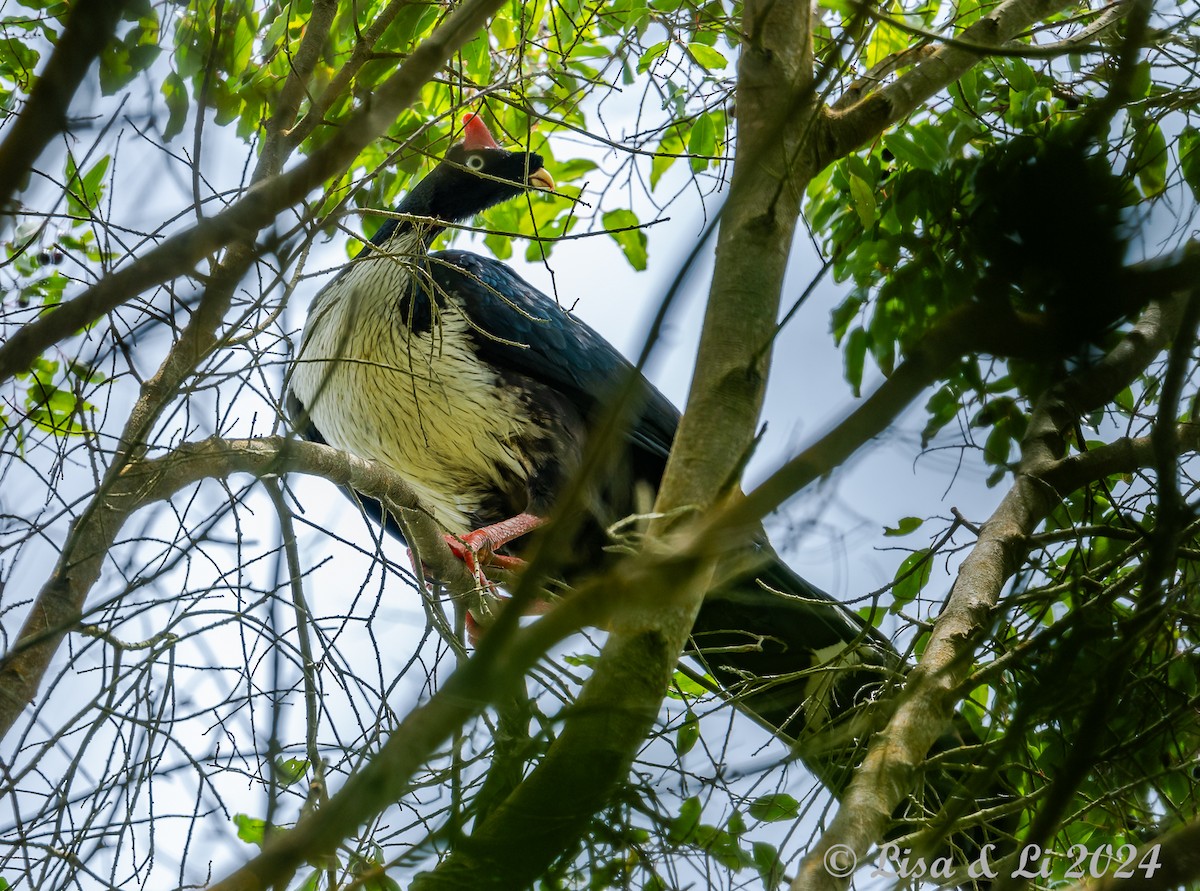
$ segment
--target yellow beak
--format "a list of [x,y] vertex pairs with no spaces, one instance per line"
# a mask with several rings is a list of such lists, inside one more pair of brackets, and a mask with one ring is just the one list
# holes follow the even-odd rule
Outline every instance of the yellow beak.
[[544,168],[539,168],[531,173],[528,180],[529,186],[542,190],[553,191],[556,186],[555,182],[549,172]]

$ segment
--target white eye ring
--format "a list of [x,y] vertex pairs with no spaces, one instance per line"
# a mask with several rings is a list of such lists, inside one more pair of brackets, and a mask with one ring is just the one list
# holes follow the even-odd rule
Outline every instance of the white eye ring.
[[469,155],[466,159],[465,166],[472,170],[481,170],[485,165],[483,157],[479,155]]

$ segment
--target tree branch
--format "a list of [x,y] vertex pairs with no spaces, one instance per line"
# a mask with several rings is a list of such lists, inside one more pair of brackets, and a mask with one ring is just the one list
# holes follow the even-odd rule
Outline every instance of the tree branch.
[[0,208],[5,208],[50,140],[65,129],[69,104],[92,63],[110,40],[128,0],[96,0],[73,5],[65,27],[30,95],[0,147]]
[[[93,320],[83,315],[96,309],[104,313],[136,292],[125,287],[143,269],[166,273],[185,255],[193,262],[218,246],[201,236],[206,230],[227,233],[226,241],[239,241],[224,259],[198,309],[156,373],[144,386],[123,430],[120,447],[95,497],[71,528],[54,575],[40,593],[17,643],[18,663],[5,662],[0,678],[11,671],[12,684],[0,691],[0,737],[5,734],[26,702],[31,701],[63,634],[77,620],[87,594],[99,572],[101,555],[107,550],[124,516],[112,513],[112,499],[125,491],[128,463],[143,452],[145,437],[165,404],[186,377],[217,342],[216,334],[235,286],[256,255],[253,232],[235,221],[258,213],[265,225],[279,208],[294,202],[282,199],[306,180],[296,175],[307,169],[311,177],[333,164],[346,162],[395,116],[382,113],[395,106],[397,115],[417,94],[420,87],[457,48],[475,33],[499,0],[475,0],[464,5],[423,44],[377,94],[374,106],[361,112],[324,148],[287,174],[267,178],[251,187],[244,198],[226,211],[165,242],[132,265],[107,277],[85,294],[21,329],[0,351],[0,367],[17,373],[44,347]],[[112,297],[111,306],[96,294]],[[263,198],[263,191],[281,203]]]
[[293,125],[313,71],[328,40],[337,10],[336,0],[315,0],[301,43],[292,61],[288,76],[278,98],[278,103],[272,116],[264,144],[254,176],[254,182],[277,173],[285,159],[298,143],[292,140],[289,128]]
[[965,49],[958,45],[943,45],[913,68],[888,85],[862,99],[844,111],[826,110],[823,117],[823,134],[816,142],[816,169],[821,169],[859,147],[914,111],[929,98],[955,81],[980,60],[982,51],[1001,47],[1031,25],[1069,5],[1068,0],[1005,0],[988,14],[962,32],[957,41],[979,49]]
[[20,329],[0,349],[0,383],[25,369],[48,347],[80,330],[148,288],[187,272],[204,258],[235,239],[251,239],[283,209],[298,203],[313,189],[343,169],[358,153],[381,133],[416,99],[422,86],[439,70],[448,58],[474,36],[504,0],[468,0],[407,58],[398,71],[373,93],[371,102],[354,113],[329,141],[289,171],[255,184],[243,197],[222,212],[172,236],[128,266],[109,275],[83,293]]
[[[729,197],[722,210],[718,257],[693,383],[655,508],[662,515],[681,507],[710,505],[723,499],[733,486],[752,443],[766,380],[769,352],[760,347],[773,341],[783,278],[805,185],[812,173],[802,163],[809,153],[801,150],[816,111],[811,86],[810,4],[753,0],[745,5],[738,86],[739,136]],[[682,539],[688,532],[653,523],[640,558],[623,562],[612,574],[608,590],[617,600],[608,641],[562,732],[541,764],[480,827],[431,874],[414,883],[414,888],[524,888],[580,834],[628,771],[635,752],[651,725],[713,572],[714,557]]]
[[1033,410],[1014,484],[982,529],[978,541],[961,566],[957,578],[919,664],[910,672],[901,700],[887,727],[875,737],[831,824],[802,863],[791,891],[845,888],[846,880],[832,876],[825,867],[825,855],[836,846],[847,846],[861,858],[884,833],[893,810],[904,799],[926,754],[953,717],[958,689],[967,676],[977,641],[988,625],[1004,584],[1025,558],[1031,533],[1061,497],[1043,479],[1060,463],[1065,433],[1080,415],[1104,403],[1136,377],[1168,343],[1178,325],[1179,299],[1171,298],[1150,304],[1133,330],[1104,359],[1051,389]]
[[[81,620],[84,600],[122,526],[136,510],[207,478],[222,478],[242,471],[259,477],[289,472],[317,475],[379,500],[389,512],[406,513],[420,508],[407,484],[387,469],[323,445],[279,437],[244,440],[213,439],[186,444],[163,457],[130,462],[84,529],[78,522],[54,572],[13,649],[0,660],[0,726],[6,730],[36,691],[37,684],[60,639]],[[505,634],[490,630],[474,654],[428,703],[408,714],[378,754],[320,809],[302,817],[295,829],[271,838],[261,854],[212,889],[263,889],[285,881],[301,863],[332,851],[354,831],[408,791],[408,779],[463,721],[503,695],[556,642],[584,625],[600,622],[610,584],[597,579],[531,626]],[[473,588],[474,581],[435,530],[427,539],[414,541],[428,566],[454,590]],[[645,589],[646,575],[632,572],[627,578],[631,598]],[[670,573],[670,567],[657,562],[649,567],[652,573]]]
[[[216,438],[181,446],[165,457],[130,462],[113,481],[103,499],[97,499],[72,527],[55,569],[41,591],[12,648],[0,658],[0,737],[6,734],[26,704],[33,701],[44,673],[63,636],[82,620],[85,601],[121,528],[133,513],[150,503],[170,498],[182,489],[207,478],[221,478],[240,471],[260,476],[291,471],[316,475],[376,498],[391,512],[420,511],[419,501],[404,481],[386,469],[330,447],[278,437],[227,441]],[[475,583],[461,562],[455,559],[438,534],[413,543],[434,573],[454,591],[470,591]]]
[[[1012,311],[999,303],[969,303],[946,314],[908,354],[903,363],[848,416],[814,444],[787,461],[744,498],[728,507],[729,516],[713,517],[712,526],[722,531],[758,522],[806,485],[836,468],[867,441],[885,430],[899,413],[964,355],[979,353],[1005,358],[1036,358],[1058,354],[1075,321],[1069,318],[1055,321],[1046,316]],[[1114,307],[1114,313],[1137,313],[1154,294],[1167,294],[1191,287],[1200,275],[1200,242],[1191,242],[1169,258],[1136,264],[1125,271]],[[1137,326],[1104,366],[1094,368],[1095,374],[1109,373],[1111,396],[1117,393],[1129,378],[1129,367],[1116,364],[1122,355],[1139,370],[1151,359],[1140,348],[1144,340]]]
[[949,37],[938,32],[914,25],[879,11],[865,3],[856,4],[856,8],[864,15],[910,36],[921,38],[938,44],[965,50],[980,57],[1051,58],[1071,53],[1101,52],[1105,49],[1100,46],[1088,45],[1087,41],[1097,36],[1113,26],[1128,13],[1131,0],[1116,0],[1097,21],[1067,39],[1044,45],[1026,44],[1014,41],[995,46],[974,44],[962,38]]
[[1110,875],[1070,887],[1066,891],[1115,891],[1137,885],[1139,891],[1166,891],[1182,887],[1191,887],[1200,875],[1200,819],[1194,819],[1138,847],[1135,862],[1140,864],[1153,848],[1158,848],[1156,860],[1160,867],[1151,874],[1140,875],[1132,881]]
[[305,115],[286,135],[288,146],[294,149],[323,122],[325,113],[348,86],[363,65],[372,58],[374,46],[402,8],[410,4],[414,0],[391,0],[385,8],[380,12],[367,30],[361,33],[349,60],[344,63],[319,97],[314,99]]
[[[1156,459],[1151,437],[1123,437],[1107,444],[1067,456],[1043,475],[1043,480],[1061,495],[1078,490],[1088,484],[1112,475],[1130,473],[1153,466]],[[1180,453],[1200,451],[1200,423],[1191,422],[1178,425],[1176,432]]]

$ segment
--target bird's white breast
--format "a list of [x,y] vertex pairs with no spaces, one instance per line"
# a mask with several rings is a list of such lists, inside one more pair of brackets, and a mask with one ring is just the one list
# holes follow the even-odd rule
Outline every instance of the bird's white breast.
[[314,299],[290,385],[308,411],[310,419],[329,444],[391,467],[412,485],[425,506],[446,529],[459,532],[470,529],[469,517],[498,476],[526,475],[513,444],[521,432],[523,413],[519,400],[474,353],[468,318],[451,301],[439,312],[435,306],[431,330],[415,334],[406,325],[399,298],[406,293],[413,270],[404,258],[422,247],[398,238],[354,263]]

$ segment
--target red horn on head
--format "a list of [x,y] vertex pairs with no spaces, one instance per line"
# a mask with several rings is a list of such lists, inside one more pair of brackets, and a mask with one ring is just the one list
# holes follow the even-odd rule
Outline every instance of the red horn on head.
[[500,148],[498,144],[484,123],[481,116],[476,113],[470,113],[463,118],[465,132],[463,144],[466,149]]

